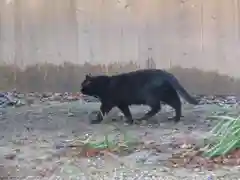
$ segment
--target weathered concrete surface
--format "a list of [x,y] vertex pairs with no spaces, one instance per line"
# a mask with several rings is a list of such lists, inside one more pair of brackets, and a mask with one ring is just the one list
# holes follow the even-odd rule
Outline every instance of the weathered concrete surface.
[[[206,116],[219,109],[219,107],[212,105],[208,105],[193,107],[185,104],[183,121],[177,124],[167,120],[167,117],[174,115],[169,109],[165,109],[149,123],[154,122],[153,124],[142,125],[124,126],[121,121],[114,122],[121,129],[125,129],[133,137],[137,137],[146,143],[146,146],[151,146],[152,142],[158,144],[160,149],[159,153],[154,152],[149,148],[128,155],[120,158],[124,163],[125,166],[113,157],[97,158],[88,159],[81,157],[76,158],[71,151],[58,146],[63,141],[74,139],[89,134],[95,133],[99,137],[112,128],[113,121],[106,124],[96,125],[89,125],[89,118],[94,118],[91,112],[98,110],[100,104],[94,103],[83,104],[74,101],[74,103],[54,104],[46,106],[42,105],[27,106],[14,109],[2,109],[0,121],[0,176],[6,178],[8,175],[16,179],[26,178],[31,179],[49,179],[50,176],[54,179],[69,179],[69,176],[88,177],[94,178],[94,174],[92,171],[99,171],[95,174],[104,174],[110,178],[115,175],[121,177],[121,172],[125,172],[126,176],[132,177],[139,175],[139,180],[144,178],[143,172],[152,179],[156,177],[169,177],[169,179],[197,179],[207,179],[212,173],[222,177],[227,176],[234,180],[234,176],[239,177],[240,172],[238,167],[232,168],[219,168],[211,172],[200,168],[187,169],[179,168],[172,168],[166,165],[167,159],[173,155],[171,154],[178,151],[182,148],[173,148],[174,144],[184,144],[191,143],[191,141],[205,137],[211,128],[217,122],[206,120]],[[132,107],[133,116],[140,116],[148,108],[144,107]],[[114,109],[110,114],[108,119],[120,119],[118,110]],[[201,147],[201,141],[197,141],[199,145]]]

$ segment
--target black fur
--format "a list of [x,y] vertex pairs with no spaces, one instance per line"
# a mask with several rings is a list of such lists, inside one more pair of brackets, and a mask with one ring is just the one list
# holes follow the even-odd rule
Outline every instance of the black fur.
[[[107,114],[113,107],[118,107],[122,111],[126,118],[128,123],[132,124],[133,122],[132,116],[128,106],[133,105],[147,105],[151,107],[151,110],[143,117],[137,120],[146,120],[153,116],[161,110],[161,106],[160,102],[164,102],[174,108],[176,113],[175,120],[177,123],[180,119],[181,115],[181,103],[180,98],[177,92],[188,102],[195,105],[198,104],[197,100],[190,96],[184,88],[180,84],[176,78],[171,74],[165,71],[161,70],[151,69],[145,70],[140,70],[128,73],[121,74],[112,76],[94,76],[86,75],[85,79],[82,83],[82,87],[81,92],[86,95],[98,97],[101,101],[101,105],[100,109],[103,115]],[[93,121],[92,123],[99,123],[103,120],[100,112],[97,121]]]

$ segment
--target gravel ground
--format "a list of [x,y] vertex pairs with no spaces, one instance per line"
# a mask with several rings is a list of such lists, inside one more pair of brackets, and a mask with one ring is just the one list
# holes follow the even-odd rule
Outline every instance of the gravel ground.
[[[120,178],[125,176],[125,179],[198,179],[208,179],[211,175],[224,179],[237,179],[240,175],[239,167],[221,167],[210,171],[200,167],[188,168],[180,168],[169,166],[168,162],[172,154],[180,151],[181,147],[173,148],[173,144],[191,144],[193,141],[201,147],[202,139],[207,136],[209,131],[217,122],[205,119],[213,112],[219,110],[218,105],[204,105],[193,107],[190,105],[184,105],[183,115],[184,115],[182,122],[175,124],[166,118],[174,115],[166,108],[155,117],[151,119],[148,123],[141,125],[124,126],[122,122],[118,110],[114,109],[108,116],[109,121],[105,124],[95,125],[89,125],[89,119],[95,117],[90,113],[99,110],[99,103],[90,103],[84,104],[80,102],[62,103],[56,103],[27,106],[17,108],[1,109],[0,124],[0,179],[71,179],[101,179],[100,175],[105,176],[105,179],[113,179],[114,176]],[[88,134],[96,134],[99,138],[103,137],[103,134],[113,128],[112,124],[117,125],[120,129],[124,129],[132,136],[144,141],[146,148],[125,155],[120,157],[112,154],[107,154],[103,157],[89,158],[81,157],[74,154],[79,149],[75,148],[61,148],[60,145],[63,141],[70,140],[85,136]],[[131,110],[134,116],[141,116],[147,107],[132,107]],[[150,146],[153,142],[159,146],[159,152],[153,152]],[[116,119],[117,121],[111,123],[110,119]]]

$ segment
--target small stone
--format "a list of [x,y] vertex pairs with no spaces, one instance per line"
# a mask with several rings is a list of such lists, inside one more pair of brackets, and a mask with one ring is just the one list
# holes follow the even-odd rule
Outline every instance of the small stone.
[[160,168],[159,171],[162,172],[169,172],[169,168]]
[[181,145],[181,148],[184,149],[188,149],[192,148],[192,145],[190,144],[185,144]]
[[75,115],[73,113],[69,112],[68,111],[68,115],[67,113],[68,117],[73,117]]
[[20,149],[15,149],[15,152],[18,153],[20,152]]
[[220,156],[215,158],[214,157],[213,162],[214,162],[218,164],[222,164],[223,162],[223,158]]
[[199,168],[194,168],[195,173],[196,172],[200,172],[202,170]]
[[126,122],[124,122],[124,126],[129,126],[130,124]]

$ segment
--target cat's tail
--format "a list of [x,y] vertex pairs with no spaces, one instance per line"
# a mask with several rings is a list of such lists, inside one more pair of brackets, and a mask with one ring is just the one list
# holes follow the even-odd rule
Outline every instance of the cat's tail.
[[179,82],[173,75],[169,74],[170,76],[169,81],[170,83],[174,88],[185,100],[191,104],[195,105],[199,104],[198,100],[197,100],[189,94]]

